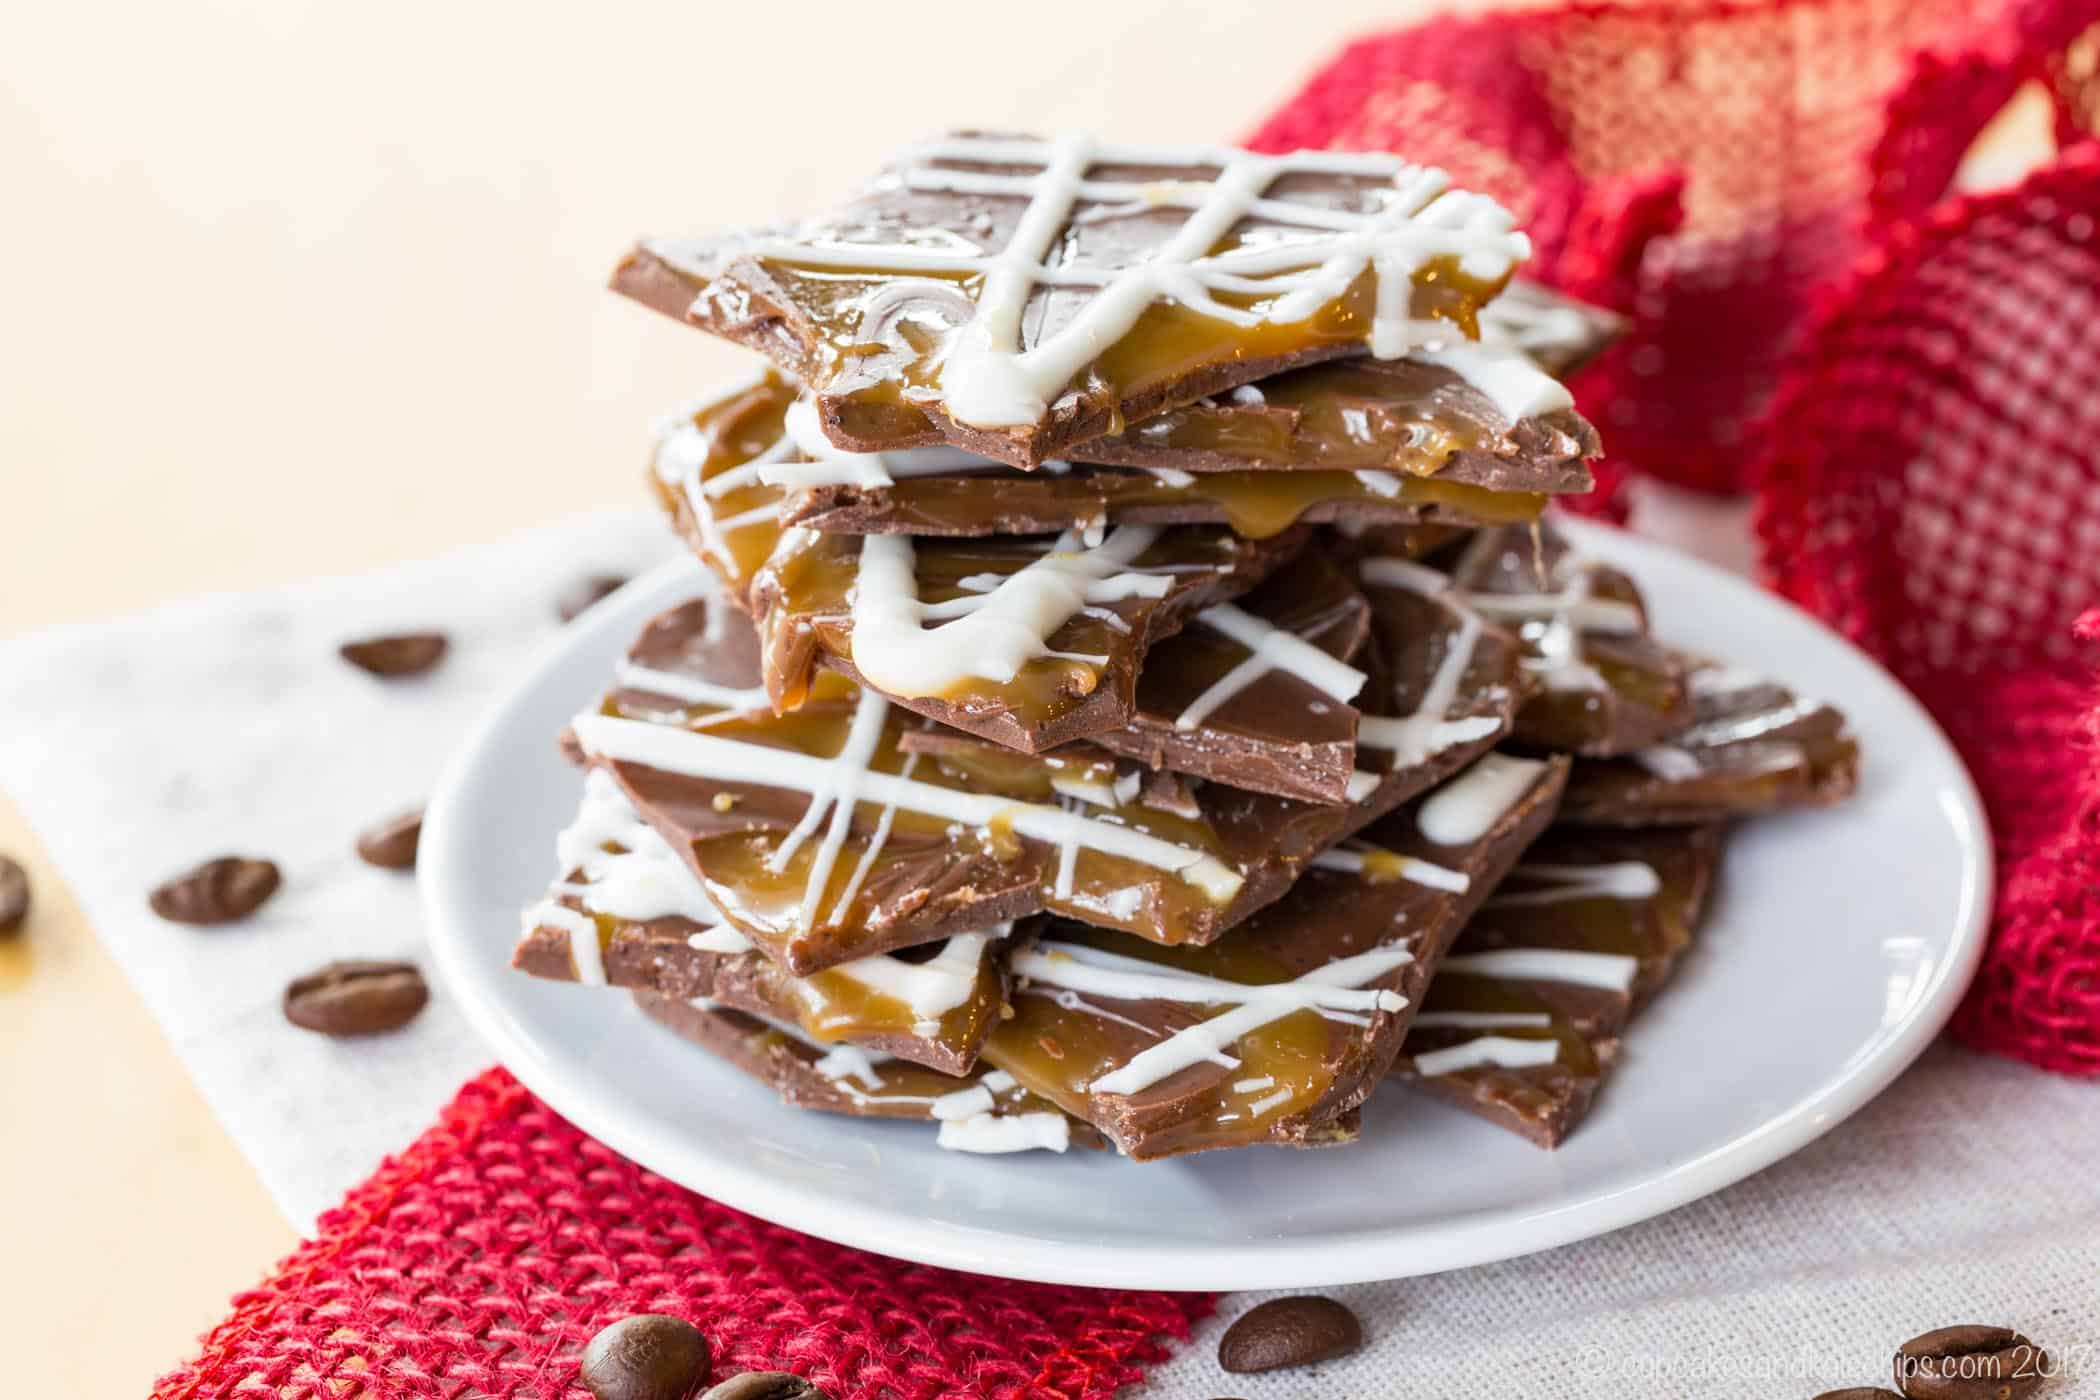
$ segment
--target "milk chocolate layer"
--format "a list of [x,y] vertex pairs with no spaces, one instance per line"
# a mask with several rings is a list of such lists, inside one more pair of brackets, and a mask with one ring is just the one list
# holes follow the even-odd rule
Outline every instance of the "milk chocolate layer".
[[[1404,1046],[1395,1071],[1417,1086],[1549,1148],[1559,1145],[1582,1119],[1616,1056],[1627,1024],[1665,985],[1686,951],[1707,905],[1724,840],[1718,826],[1613,833],[1558,827],[1541,837],[1467,925],[1440,969]],[[1531,1064],[1527,1050],[1551,1044],[1552,1059]],[[1479,1064],[1453,1059],[1478,1054]]]
[[[761,949],[799,975],[1047,910],[1164,944],[1208,942],[1284,890],[1313,855],[1465,764],[1504,734],[1523,692],[1514,641],[1491,628],[1470,627],[1435,603],[1407,594],[1388,602],[1387,628],[1408,633],[1413,649],[1381,660],[1363,706],[1381,729],[1360,747],[1353,803],[1310,804],[1206,782],[1191,790],[1093,749],[1029,756],[926,723],[826,675],[801,710],[777,716],[751,695],[756,668],[728,639],[747,629],[712,626],[708,603],[690,603],[650,625],[616,691],[573,724],[572,754],[611,773],[640,815],[698,875],[715,911]],[[1434,688],[1457,723],[1413,715]],[[838,758],[851,741],[864,745],[865,761]],[[836,793],[856,794],[843,816],[831,804]]]
[[[1098,149],[1069,202],[1055,197],[1066,146],[962,133],[900,156],[864,191],[830,215],[749,235],[642,246],[614,274],[615,289],[769,356],[816,391],[826,435],[851,451],[882,451],[941,439],[1025,468],[1162,410],[1312,362],[1364,353],[1382,301],[1398,290],[1412,320],[1446,319],[1455,337],[1475,334],[1474,313],[1500,288],[1521,245],[1507,233],[1507,215],[1470,196],[1451,195],[1438,204],[1448,229],[1436,237],[1465,253],[1416,262],[1396,245],[1342,280],[1315,285],[1313,269],[1348,251],[1347,239],[1406,237],[1393,231],[1434,187],[1379,157],[1291,156],[1244,187],[1265,202],[1243,202],[1217,185],[1218,153]],[[988,350],[1025,355],[984,369],[1011,377],[997,418],[955,402],[950,390],[980,340]],[[1035,385],[1036,365],[1077,365],[1062,385]],[[1133,291],[1137,319],[1127,324],[1114,309]],[[1385,275],[1408,278],[1406,289],[1381,288]],[[1123,275],[1143,266],[1149,290]],[[1047,387],[1039,410],[1019,401]],[[989,264],[1012,244],[1020,259]],[[1012,291],[1012,307],[983,306]]]
[[1222,396],[1185,404],[1071,449],[1075,460],[1130,467],[1174,469],[1192,473],[1376,471],[1465,484],[1482,491],[1561,493],[1588,490],[1592,482],[1582,462],[1599,451],[1598,433],[1582,416],[1564,407],[1513,421],[1489,396],[1451,368],[1422,358],[1358,359],[1333,361],[1286,373]]
[[1200,476],[1169,467],[1158,472],[1077,466],[1060,473],[1038,472],[1018,481],[1011,474],[971,473],[915,478],[884,487],[825,485],[793,492],[783,501],[782,522],[834,533],[907,533],[929,536],[969,536],[1055,532],[1101,522],[1144,524],[1226,524],[1246,538],[1265,538],[1297,524],[1348,521],[1393,524],[1438,522],[1481,527],[1535,519],[1551,495],[1589,491],[1594,483],[1579,461],[1529,469],[1527,464],[1471,459],[1433,477],[1399,476],[1388,471],[1312,470],[1297,472],[1216,470]]
[[1780,683],[1696,659],[1689,659],[1692,723],[1665,741],[1622,758],[1578,763],[1570,780],[1565,819],[1594,826],[1628,827],[1720,820],[1783,808],[1829,806],[1848,797],[1856,785],[1861,751],[1842,714],[1829,705],[1800,698]]
[[1326,804],[1344,804],[1355,768],[1358,691],[1343,696],[1298,673],[1272,647],[1260,658],[1249,641],[1248,618],[1281,630],[1343,663],[1358,654],[1368,636],[1372,608],[1349,572],[1325,551],[1308,549],[1249,595],[1231,617],[1209,609],[1180,633],[1150,651],[1139,679],[1136,713],[1129,727],[1093,736],[1092,743],[1147,765],[1263,793]]
[[[1025,661],[1011,681],[971,676],[946,692],[903,694],[896,688],[873,684],[898,705],[946,725],[1031,753],[1128,725],[1136,710],[1136,679],[1149,647],[1178,631],[1196,612],[1244,593],[1297,552],[1307,536],[1303,529],[1252,542],[1213,528],[1119,527],[1101,546],[1112,551],[1129,538],[1149,540],[1116,575],[1165,580],[1163,593],[1105,589],[1098,599],[1069,614],[1044,638],[1045,653]],[[756,575],[749,595],[764,640],[765,686],[782,709],[799,705],[819,664],[863,685],[885,670],[866,653],[869,642],[854,637],[863,550],[893,547],[866,543],[859,537],[804,533],[782,543]],[[907,543],[917,600],[932,605],[962,602],[1056,553],[1087,548],[1075,539],[916,540]],[[954,647],[971,646],[958,631]]]
[[1526,666],[1541,687],[1517,718],[1516,739],[1521,745],[1593,757],[1619,755],[1657,743],[1689,723],[1692,713],[1681,656],[1650,638],[1639,590],[1630,577],[1576,551],[1548,520],[1534,531],[1512,528],[1481,532],[1464,547],[1452,570],[1470,605],[1514,631],[1527,648]]
[[825,1047],[810,1044],[780,1027],[732,1009],[693,1004],[685,1000],[637,990],[634,1000],[653,1020],[774,1088],[787,1106],[846,1115],[942,1123],[942,1145],[966,1151],[999,1152],[1031,1148],[1102,1147],[1099,1134],[991,1071],[959,1077],[876,1055],[842,1056]]
[[[1460,802],[1471,825],[1460,838],[1442,843],[1423,834],[1420,807],[1395,812],[1300,878],[1290,892],[1217,944],[1164,950],[1073,926],[1051,925],[1040,943],[1015,957],[1013,1015],[995,1030],[983,1055],[1032,1091],[1097,1126],[1125,1153],[1142,1160],[1266,1142],[1298,1143],[1359,1104],[1392,1063],[1418,999],[1451,937],[1550,817],[1564,776],[1565,760],[1532,762],[1491,755],[1426,800]],[[1342,989],[1365,999],[1345,1006],[1262,1008],[1252,988],[1284,983]]]

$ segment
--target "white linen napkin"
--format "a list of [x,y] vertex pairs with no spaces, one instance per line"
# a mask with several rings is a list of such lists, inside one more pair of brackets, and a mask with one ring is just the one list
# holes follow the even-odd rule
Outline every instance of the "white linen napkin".
[[[553,595],[587,572],[642,573],[676,549],[655,518],[638,511],[602,514],[434,561],[267,593],[204,600],[0,643],[0,783],[16,801],[217,1115],[289,1218],[301,1228],[425,1127],[463,1079],[492,1059],[442,993],[405,1032],[350,1044],[291,1030],[278,1009],[284,983],[332,957],[407,957],[426,964],[412,879],[362,865],[351,848],[359,829],[419,802],[476,715],[557,635]],[[2091,1327],[2100,1305],[2100,1088],[1941,1046],[1860,1115],[1802,1153],[1729,1190],[1644,1225],[1526,1259],[1426,1278],[1332,1290],[1365,1320],[1366,1350],[1315,1370],[1236,1378],[1216,1366],[1217,1334],[1263,1294],[1235,1294],[1141,1390],[1170,1400],[1236,1395],[1809,1396],[1840,1385],[1886,1383],[1889,1353],[1914,1333],[1964,1320],[2019,1326],[2063,1356],[2080,1377],[2048,1393],[2072,1397],[2092,1382]],[[169,925],[146,910],[146,891],[176,870],[227,851],[267,856],[283,866],[286,886],[252,921],[210,930]],[[1650,492],[1641,497],[1643,530],[1738,568],[1745,555],[1741,513]],[[427,627],[451,634],[450,655],[429,677],[382,683],[340,662],[335,646],[356,636]]]
[[[428,1009],[402,1032],[345,1043],[289,1027],[279,1006],[286,982],[335,958],[409,958],[430,976],[413,877],[368,866],[352,850],[359,830],[420,803],[479,714],[559,632],[555,595],[584,573],[642,574],[678,549],[658,517],[639,509],[599,513],[489,546],[360,576],[177,604],[107,622],[63,627],[0,643],[0,778],[112,954],[157,1020],[207,1102],[286,1216],[304,1233],[322,1211],[423,1130],[464,1079],[494,1059],[436,985]],[[205,859],[236,852],[275,860],[284,886],[252,919],[210,929],[171,924],[150,913],[145,896],[157,883]],[[452,644],[441,666],[421,678],[380,681],[339,659],[337,645],[359,637],[425,628],[448,632]]]

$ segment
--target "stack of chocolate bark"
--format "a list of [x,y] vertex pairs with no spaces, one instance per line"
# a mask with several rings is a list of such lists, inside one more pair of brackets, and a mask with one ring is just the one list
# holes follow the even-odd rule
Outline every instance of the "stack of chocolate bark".
[[563,744],[587,776],[553,890],[527,912],[515,964],[530,974],[630,990],[651,1016],[810,1109],[936,1122],[941,1145],[974,1152],[1107,1144],[1136,1159],[1255,1144],[1327,1145],[1355,1139],[1360,1104],[1388,1079],[1428,1090],[1550,1146],[1572,1129],[1612,1063],[1629,1019],[1668,981],[1706,905],[1728,820],[1757,810],[1838,800],[1851,788],[1857,753],[1836,712],[1652,638],[1634,580],[1571,549],[1541,516],[1552,497],[1588,490],[1597,438],[1557,379],[1608,341],[1616,318],[1513,279],[1529,249],[1504,209],[1390,156],[1137,148],[962,134],[904,153],[834,214],[773,230],[639,247],[615,274],[618,291],[761,354],[767,364],[682,410],[662,427],[650,479],[716,583],[645,627],[598,705],[572,722]]

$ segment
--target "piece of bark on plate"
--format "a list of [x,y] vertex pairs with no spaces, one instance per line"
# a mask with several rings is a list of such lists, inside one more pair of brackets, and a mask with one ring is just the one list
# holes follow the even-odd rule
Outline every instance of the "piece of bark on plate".
[[1024,468],[1160,411],[1304,364],[1365,352],[1393,359],[1425,342],[1474,337],[1476,315],[1531,249],[1503,208],[1391,155],[1321,152],[1274,156],[1200,148],[1155,149],[960,133],[902,152],[865,190],[832,214],[746,235],[641,245],[613,276],[615,289],[765,354],[814,389],[827,437],[852,451],[879,451],[943,440]]
[[1151,649],[1138,683],[1136,713],[1128,728],[1095,735],[1092,743],[1148,766],[1298,800],[1334,804],[1347,802],[1356,764],[1357,699],[1367,676],[1349,663],[1367,641],[1372,607],[1345,566],[1321,550],[1307,549],[1242,601],[1208,608],[1178,635]]
[[957,1077],[855,1047],[813,1043],[789,1026],[730,1009],[639,990],[634,999],[648,1017],[773,1088],[787,1106],[850,1116],[913,1120],[938,1124],[937,1144],[948,1150],[994,1155],[1029,1150],[1065,1151],[1069,1147],[1099,1148],[1105,1144],[1096,1131],[1021,1088],[1005,1073],[988,1069]]
[[1532,747],[1587,756],[1613,756],[1657,744],[1689,723],[1692,712],[1681,656],[1650,637],[1639,589],[1629,576],[1576,550],[1548,520],[1534,527],[1481,531],[1462,547],[1451,571],[1470,606],[1514,631],[1527,650],[1527,668],[1542,687],[1517,717],[1516,742]]
[[1307,536],[1302,527],[1262,541],[1246,540],[1214,527],[1117,526],[1091,544],[1079,536],[939,540],[788,532],[754,578],[749,594],[763,644],[765,685],[777,709],[799,706],[820,664],[942,724],[1032,753],[1129,724],[1134,711],[1137,678],[1148,648],[1179,630],[1199,610],[1241,595],[1296,553]]
[[1637,826],[1720,820],[1790,807],[1821,807],[1843,801],[1856,787],[1861,751],[1841,712],[1828,704],[1799,697],[1786,686],[1757,674],[1699,659],[1687,661],[1692,722],[1665,741],[1617,759],[1579,761],[1571,775],[1563,820],[1598,826]]
[[1285,889],[1310,857],[1466,763],[1503,735],[1524,691],[1515,643],[1504,634],[1404,589],[1386,602],[1395,628],[1427,635],[1382,675],[1349,804],[1326,806],[1151,774],[1099,750],[1026,755],[932,725],[830,675],[800,711],[775,716],[758,690],[749,629],[719,600],[693,600],[650,623],[602,704],[571,724],[571,757],[611,771],[641,815],[699,875],[716,910],[763,951],[798,974],[1047,911],[1165,943],[1207,942]]
[[1215,945],[1167,950],[1072,926],[1052,924],[1038,942],[1017,952],[1011,965],[1013,1016],[994,1029],[983,1056],[1032,1091],[1101,1129],[1122,1152],[1142,1160],[1261,1143],[1304,1145],[1322,1140],[1324,1124],[1357,1107],[1389,1068],[1420,995],[1453,933],[1550,818],[1567,761],[1526,760],[1490,753],[1420,801],[1371,826],[1364,838],[1324,854],[1287,894]]
[[1724,841],[1720,827],[1698,826],[1603,832],[1556,826],[1536,843],[1461,933],[1430,986],[1395,1070],[1412,1084],[1551,1149],[1581,1122],[1619,1053],[1626,1024],[1663,988],[1688,948],[1709,901]]
[[588,772],[577,818],[556,840],[562,874],[545,898],[526,909],[511,965],[521,971],[548,979],[650,991],[681,1001],[703,998],[780,1022],[793,1022],[813,1040],[844,1043],[952,1074],[968,1072],[1005,1002],[1001,940],[1011,931],[1004,925],[956,934],[936,945],[860,959],[797,977],[724,923],[691,869],[637,813],[608,772]]

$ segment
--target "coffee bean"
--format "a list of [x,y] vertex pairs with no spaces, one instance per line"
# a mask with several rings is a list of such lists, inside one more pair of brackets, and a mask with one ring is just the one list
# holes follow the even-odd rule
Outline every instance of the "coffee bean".
[[151,892],[149,906],[164,919],[197,926],[217,925],[242,919],[253,913],[278,889],[281,877],[278,868],[268,860],[232,856],[215,859],[172,878]]
[[303,1028],[334,1036],[355,1036],[395,1030],[411,1021],[428,1002],[428,987],[418,969],[408,962],[336,961],[289,984],[282,1001],[286,1019]]
[[1895,1392],[1882,1387],[1867,1386],[1847,1388],[1825,1392],[1815,1397],[1814,1400],[1903,1400],[1902,1396]]
[[710,1350],[704,1335],[684,1319],[658,1314],[644,1314],[627,1317],[600,1330],[587,1346],[581,1359],[580,1380],[597,1400],[690,1400],[708,1380],[711,1368]]
[[2018,1400],[2036,1390],[2048,1371],[2048,1357],[2039,1347],[2011,1329],[1980,1325],[1957,1325],[1925,1333],[1903,1344],[1893,1360],[1896,1385],[1909,1400]]
[[26,872],[15,860],[0,854],[0,934],[10,934],[20,929],[26,921],[31,901],[31,894]]
[[626,583],[628,578],[618,575],[590,575],[577,580],[562,592],[557,599],[557,613],[563,623],[569,622]]
[[423,632],[378,637],[344,643],[338,650],[344,659],[374,675],[386,678],[415,676],[431,669],[444,657],[448,647],[448,639],[441,633]]
[[1220,1363],[1227,1372],[1252,1373],[1305,1365],[1350,1354],[1362,1347],[1363,1337],[1359,1321],[1349,1309],[1328,1297],[1310,1295],[1271,1300],[1255,1307],[1235,1321],[1219,1341]]
[[418,809],[369,828],[358,836],[356,843],[357,854],[369,864],[389,870],[410,870],[415,866],[423,816],[422,809]]
[[802,1377],[786,1372],[746,1372],[719,1383],[703,1395],[700,1400],[830,1400],[828,1393]]

